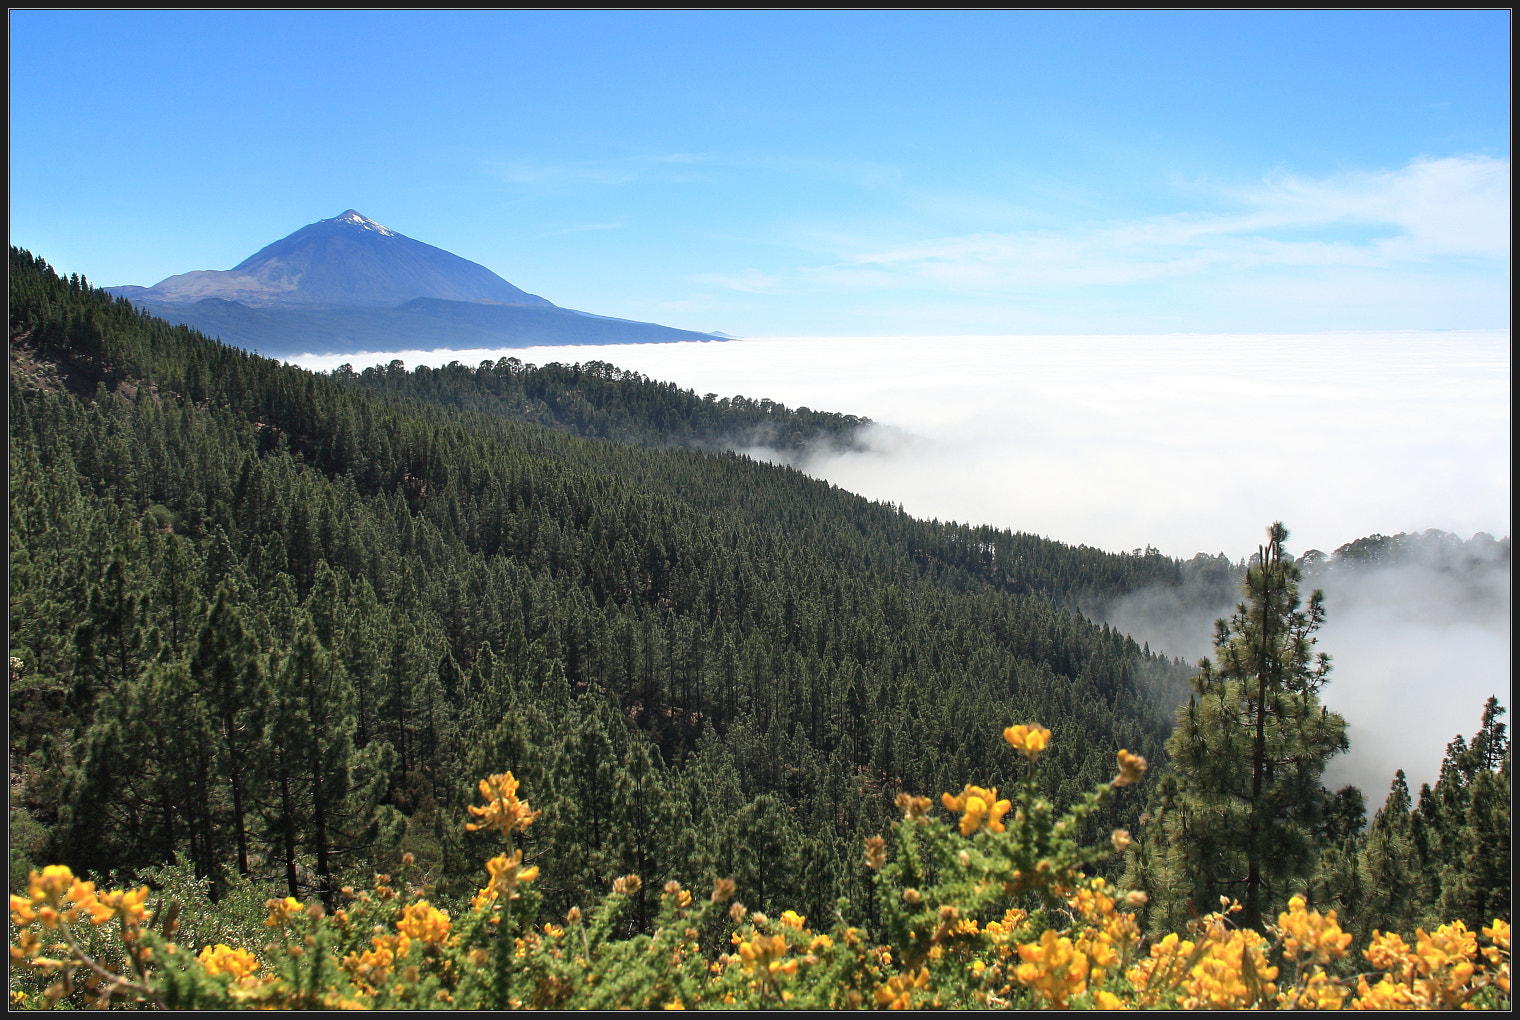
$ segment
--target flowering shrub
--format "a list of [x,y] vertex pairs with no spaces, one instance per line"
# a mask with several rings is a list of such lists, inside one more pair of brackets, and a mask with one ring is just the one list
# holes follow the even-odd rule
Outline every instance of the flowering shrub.
[[[840,922],[821,932],[790,909],[774,920],[733,901],[735,883],[725,878],[701,896],[672,881],[663,888],[652,933],[618,939],[612,932],[642,880],[624,875],[588,916],[575,908],[561,922],[538,922],[537,866],[526,866],[512,839],[537,819],[510,773],[484,779],[469,828],[495,831],[507,847],[486,863],[486,882],[457,919],[378,874],[370,890],[345,889],[340,910],[288,897],[267,901],[270,941],[260,946],[205,945],[197,953],[175,943],[176,908],[149,907],[147,888],[101,893],[60,865],[32,874],[27,896],[11,896],[12,1007],[143,1002],[170,1008],[922,1008],[1507,1008],[1509,1004],[1509,925],[1498,919],[1478,937],[1458,921],[1414,938],[1377,933],[1360,955],[1371,968],[1349,979],[1341,975],[1351,944],[1332,911],[1322,915],[1296,896],[1265,933],[1234,926],[1234,902],[1147,946],[1131,910],[1145,901],[1083,870],[1129,842],[1122,829],[1098,847],[1083,846],[1074,838],[1083,820],[1145,771],[1144,759],[1120,750],[1117,776],[1059,816],[1039,792],[1034,773],[1051,734],[1039,726],[1014,726],[1004,739],[1028,760],[1027,776],[1010,798],[973,784],[940,799],[953,818],[933,818],[931,799],[902,793],[892,842],[875,836],[864,846],[865,862],[874,872],[881,930],[875,934]],[[724,923],[729,933],[723,951],[703,948],[701,933]]]

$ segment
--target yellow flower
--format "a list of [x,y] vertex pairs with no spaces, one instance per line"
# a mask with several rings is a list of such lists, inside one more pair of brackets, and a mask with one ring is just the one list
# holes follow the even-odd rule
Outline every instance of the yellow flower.
[[1362,955],[1378,970],[1387,972],[1399,979],[1406,977],[1409,969],[1410,948],[1399,933],[1382,934],[1379,930],[1374,930],[1368,947],[1362,951]]
[[503,893],[510,899],[520,898],[520,894],[516,891],[519,884],[535,880],[540,872],[538,866],[522,867],[522,850],[517,850],[510,856],[503,854],[488,860],[486,865],[490,878],[487,886],[481,889],[472,901],[472,909],[478,910],[496,900]]
[[19,930],[17,937],[17,945],[10,948],[10,955],[12,959],[18,960],[35,957],[43,950],[43,944],[37,933],[29,927]]
[[1510,925],[1502,919],[1495,919],[1492,926],[1483,928],[1482,933],[1493,944],[1482,950],[1483,957],[1497,967],[1493,981],[1505,995],[1510,995]]
[[150,890],[146,885],[134,890],[112,891],[99,898],[100,902],[119,916],[127,927],[133,929],[148,922],[150,915],[146,905]]
[[227,975],[238,981],[250,976],[259,970],[260,963],[253,953],[243,949],[235,949],[223,944],[205,947],[197,958],[209,976]]
[[265,922],[266,927],[282,927],[290,923],[294,917],[305,909],[303,904],[294,897],[287,896],[283,899],[271,899],[266,902],[266,907],[271,911]]
[[1081,994],[1086,990],[1088,974],[1088,957],[1076,949],[1070,939],[1058,936],[1055,932],[1047,929],[1043,934],[1039,945],[1029,944],[1017,946],[1021,961],[1016,970],[1016,976],[1019,981],[1050,1000],[1056,1008],[1064,1009],[1070,997]]
[[1084,919],[1091,923],[1099,921],[1113,912],[1116,901],[1106,892],[1107,886],[1106,880],[1100,876],[1090,880],[1087,885],[1077,889],[1068,900],[1068,904],[1080,913]]
[[782,915],[780,919],[780,923],[800,931],[804,929],[806,918],[792,910],[788,909]]
[[29,895],[34,905],[39,905],[45,901],[56,907],[75,880],[70,868],[64,865],[48,865],[41,874],[33,870],[29,876]]
[[1474,961],[1478,955],[1476,937],[1460,920],[1441,926],[1432,934],[1416,929],[1416,947],[1408,959],[1421,978],[1413,986],[1417,1005],[1423,1008],[1451,1009],[1460,1007],[1473,992],[1472,983],[1476,970]]
[[886,864],[886,844],[883,837],[877,835],[869,837],[865,840],[865,863],[869,869],[878,870]]
[[1216,921],[1209,926],[1204,955],[1190,970],[1184,986],[1187,993],[1183,1008],[1235,1009],[1255,1004],[1275,994],[1278,968],[1267,966],[1264,952],[1267,942],[1261,935],[1248,929],[1225,930],[1222,922]]
[[1111,786],[1117,788],[1139,782],[1147,768],[1147,762],[1143,757],[1133,754],[1122,748],[1117,754],[1117,758],[1120,771],[1118,776],[1111,782]]
[[393,936],[381,934],[372,937],[372,948],[362,953],[350,953],[342,962],[343,968],[362,982],[376,988],[388,978],[397,962],[406,956],[411,946],[411,940],[404,932]]
[[998,834],[1006,830],[1001,820],[1011,807],[1009,800],[997,800],[998,791],[996,787],[986,789],[968,784],[959,797],[947,793],[942,795],[942,802],[949,811],[964,813],[959,827],[963,836],[970,836],[984,825],[991,831]]
[[1289,910],[1279,914],[1279,927],[1284,937],[1283,950],[1285,959],[1298,960],[1301,955],[1321,965],[1344,956],[1346,947],[1353,937],[1339,928],[1334,910],[1323,916],[1317,911],[1307,911],[1304,897],[1294,895],[1289,902]]
[[905,819],[916,824],[925,824],[928,820],[927,813],[933,802],[927,797],[914,796],[904,792],[898,794],[895,801],[897,807],[904,812]]
[[519,783],[510,771],[481,780],[478,786],[481,794],[488,802],[484,807],[468,806],[468,812],[484,820],[480,823],[467,823],[466,828],[470,831],[486,828],[494,829],[507,838],[515,830],[526,830],[542,812],[531,811],[527,802],[516,797]]
[[1004,739],[1017,750],[1025,755],[1033,763],[1047,745],[1051,735],[1050,731],[1038,725],[1021,725],[1006,728],[1003,732]]
[[1298,1008],[1335,1011],[1340,1010],[1348,993],[1345,987],[1322,971],[1316,970],[1296,998],[1296,1004]]
[[449,913],[436,909],[424,898],[404,908],[402,917],[397,923],[398,930],[416,940],[435,945],[441,944],[448,935],[450,928]]
[[788,946],[785,936],[780,934],[770,935],[755,933],[746,939],[736,932],[733,937],[738,949],[737,957],[746,972],[754,973],[768,982],[774,982],[781,976],[793,976],[797,970],[799,961],[795,958],[787,958]]
[[1388,975],[1384,975],[1376,985],[1369,985],[1365,976],[1358,978],[1358,996],[1351,1004],[1351,1010],[1406,1010],[1414,1007],[1414,998],[1408,986]]
[[1510,951],[1510,924],[1502,919],[1495,919],[1491,927],[1481,929],[1483,935],[1487,938],[1500,950],[1507,955]]
[[23,928],[35,921],[37,916],[32,901],[27,897],[10,894],[10,906],[13,924],[19,928]]
[[911,1009],[911,995],[913,991],[927,989],[929,982],[929,972],[927,968],[922,968],[916,973],[910,972],[894,976],[875,990],[874,996],[878,1004],[896,1010]]

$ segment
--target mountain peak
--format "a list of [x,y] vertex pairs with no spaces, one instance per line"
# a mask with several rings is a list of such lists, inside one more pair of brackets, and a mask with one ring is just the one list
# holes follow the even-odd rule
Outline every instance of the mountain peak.
[[482,265],[398,233],[350,208],[338,216],[312,223],[266,246],[228,271],[202,270],[171,277],[150,288],[128,290],[134,300],[182,305],[213,298],[264,308],[395,308],[418,298],[553,308],[552,302],[519,289]]
[[476,346],[485,347],[580,343],[633,343],[710,340],[709,335],[560,308],[542,297],[527,293],[483,266],[390,229],[350,208],[337,216],[313,222],[264,247],[229,270],[199,270],[170,277],[151,287],[114,287],[107,290],[167,318],[267,354]]
[[353,209],[349,209],[338,216],[322,222],[339,223],[355,226],[387,236],[397,236],[395,232],[375,221],[369,219]]

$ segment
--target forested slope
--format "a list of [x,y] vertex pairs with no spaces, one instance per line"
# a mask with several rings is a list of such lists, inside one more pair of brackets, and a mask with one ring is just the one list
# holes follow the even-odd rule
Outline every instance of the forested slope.
[[441,367],[419,366],[408,373],[400,360],[356,372],[347,364],[331,373],[335,379],[388,398],[411,398],[515,420],[527,421],[582,435],[664,448],[678,446],[717,450],[733,447],[766,446],[780,450],[799,451],[815,445],[837,448],[855,448],[857,429],[870,424],[869,419],[802,408],[793,410],[771,400],[696,394],[599,361],[573,365],[553,364],[541,367],[506,357],[471,368],[456,361]]
[[[667,877],[735,876],[746,902],[828,912],[841,894],[866,905],[860,843],[893,816],[893,795],[1013,781],[996,734],[1007,722],[1040,719],[1057,734],[1043,779],[1059,801],[1108,778],[1119,746],[1162,760],[1181,672],[1067,608],[1079,592],[1135,588],[1178,566],[1158,556],[1116,556],[1002,531],[918,521],[787,469],[737,456],[588,439],[478,410],[451,409],[401,389],[387,396],[250,355],[154,319],[13,249],[10,324],[12,885],[32,862],[60,860],[82,870],[123,872],[180,858],[217,883],[243,872],[319,896],[411,850],[442,898],[462,892],[480,855],[462,810],[479,776],[511,769],[553,806],[533,830],[527,854],[555,862],[544,878],[548,909],[561,911],[631,871],[656,891]],[[651,399],[633,436],[652,443],[663,413]],[[1109,812],[1094,832],[1128,819]]]

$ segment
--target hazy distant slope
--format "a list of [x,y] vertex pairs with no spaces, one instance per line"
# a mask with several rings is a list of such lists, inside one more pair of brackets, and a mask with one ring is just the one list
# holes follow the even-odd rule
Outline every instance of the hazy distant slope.
[[414,399],[596,437],[655,447],[684,447],[713,450],[761,447],[798,452],[810,448],[857,449],[857,430],[872,423],[869,419],[805,408],[792,409],[768,399],[698,397],[694,392],[598,361],[576,364],[525,365],[513,357],[469,367],[458,362],[439,367],[419,366],[408,372],[400,361],[356,372],[344,365],[331,374],[339,381],[389,399]]
[[398,308],[252,308],[235,302],[212,298],[190,304],[154,303],[125,295],[142,309],[169,322],[186,325],[226,343],[272,357],[290,357],[305,353],[354,354],[407,350],[507,348],[560,345],[594,345],[715,340],[712,336],[654,324],[603,318],[553,306],[493,305],[418,298]]

